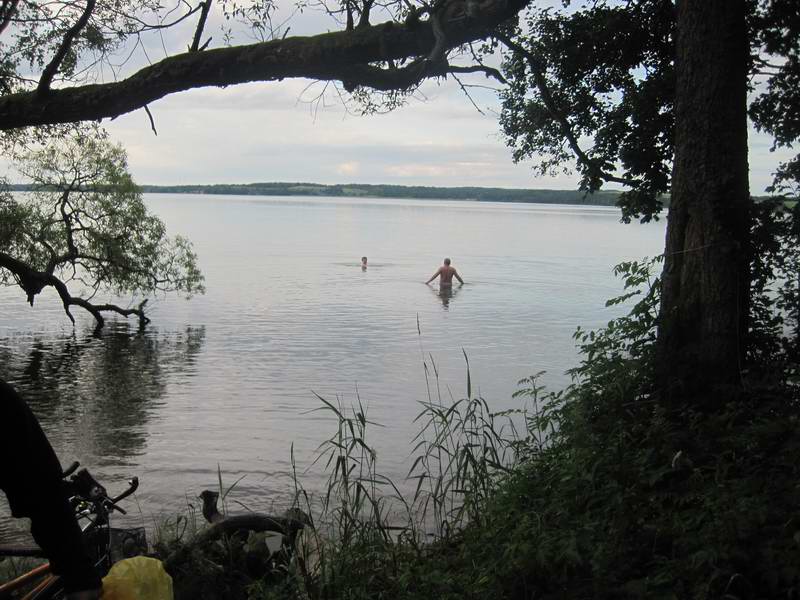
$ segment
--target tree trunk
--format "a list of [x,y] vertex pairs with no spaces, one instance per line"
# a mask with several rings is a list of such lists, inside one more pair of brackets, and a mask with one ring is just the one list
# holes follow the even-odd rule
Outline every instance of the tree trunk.
[[659,336],[661,383],[668,400],[691,398],[715,405],[723,388],[740,385],[744,337],[747,329],[749,302],[749,232],[751,203],[748,180],[746,95],[749,56],[745,15],[745,0],[680,0],[677,5],[678,19],[676,50],[676,137],[671,202],[668,221]]

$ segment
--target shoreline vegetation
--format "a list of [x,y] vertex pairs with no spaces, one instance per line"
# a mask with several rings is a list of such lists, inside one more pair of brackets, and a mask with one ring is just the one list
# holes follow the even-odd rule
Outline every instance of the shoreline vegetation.
[[[666,409],[658,404],[656,334],[660,290],[660,259],[623,263],[614,269],[623,281],[623,295],[608,301],[611,305],[638,298],[630,313],[593,332],[578,329],[574,336],[582,358],[570,372],[576,383],[553,393],[539,385],[539,372],[518,382],[519,408],[495,413],[475,390],[466,353],[466,390],[459,400],[445,398],[437,370],[422,353],[428,391],[415,420],[420,426],[407,479],[417,481],[413,497],[404,496],[390,479],[381,473],[370,439],[374,425],[360,400],[350,408],[317,396],[337,427],[319,447],[318,460],[329,473],[327,489],[317,498],[303,489],[292,454],[296,510],[309,517],[308,527],[277,551],[269,550],[262,533],[246,532],[207,545],[194,514],[164,524],[155,547],[175,581],[176,599],[229,600],[371,600],[378,597],[400,600],[527,600],[675,598],[733,599],[794,597],[800,585],[796,507],[800,500],[798,414],[796,338],[775,338],[774,332],[784,330],[786,315],[756,312],[752,331],[774,334],[754,337],[752,371],[745,391],[717,392],[724,408],[717,413],[699,411],[692,399],[682,399]],[[236,483],[226,489],[219,474],[219,496],[223,501]],[[764,289],[753,288],[752,300],[761,303]]]

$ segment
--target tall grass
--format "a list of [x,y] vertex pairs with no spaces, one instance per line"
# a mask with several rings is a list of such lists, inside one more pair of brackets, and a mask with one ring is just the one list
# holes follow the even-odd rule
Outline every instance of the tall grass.
[[[327,481],[319,494],[306,490],[291,447],[294,504],[290,511],[300,511],[312,522],[293,541],[292,550],[280,559],[270,558],[272,572],[253,578],[239,561],[251,554],[252,539],[221,541],[206,551],[187,555],[182,577],[189,586],[181,598],[203,593],[203,598],[240,597],[243,589],[251,599],[302,598],[317,600],[345,597],[352,598],[441,596],[440,590],[449,588],[445,578],[421,567],[434,554],[452,552],[466,527],[483,524],[490,500],[505,476],[514,469],[532,436],[543,444],[542,432],[531,429],[538,419],[543,388],[537,384],[540,373],[522,381],[524,389],[514,396],[534,405],[532,415],[526,407],[494,413],[485,399],[475,392],[467,352],[463,353],[465,369],[464,394],[456,399],[441,379],[434,357],[424,351],[419,332],[421,361],[426,385],[415,420],[420,430],[410,442],[409,470],[403,481],[395,481],[381,470],[374,440],[384,426],[369,417],[368,408],[356,389],[355,403],[347,405],[340,396],[332,399],[317,395],[320,405],[315,411],[327,413],[333,425],[331,435],[320,444],[310,468],[321,465],[327,474]],[[161,527],[162,549],[169,551],[190,541],[198,534],[195,510]],[[225,486],[220,467],[217,476],[222,511],[225,515],[239,481]],[[422,588],[439,590],[426,594]]]
[[[372,597],[403,585],[409,566],[455,541],[466,526],[480,523],[490,498],[505,475],[513,469],[519,459],[519,447],[530,437],[528,413],[525,408],[494,413],[485,399],[474,393],[468,356],[465,351],[465,395],[459,399],[445,398],[437,364],[419,343],[426,384],[426,398],[419,402],[420,409],[415,419],[420,431],[413,440],[407,481],[399,483],[381,472],[372,440],[373,432],[384,427],[368,417],[368,410],[358,393],[353,406],[346,406],[338,396],[334,401],[317,395],[321,405],[317,410],[333,416],[334,432],[319,446],[315,464],[323,464],[329,476],[317,506],[294,471],[297,507],[313,515],[315,527],[304,532],[298,542],[298,554],[292,568],[302,594],[314,599],[338,597],[345,589],[348,597]],[[534,385],[524,399],[533,399],[536,410],[542,387]],[[529,380],[535,383],[538,374]]]

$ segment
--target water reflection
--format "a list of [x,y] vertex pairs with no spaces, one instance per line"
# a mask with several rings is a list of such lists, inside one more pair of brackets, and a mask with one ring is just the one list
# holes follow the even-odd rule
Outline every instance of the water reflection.
[[461,290],[463,286],[463,284],[456,286],[440,286],[438,289],[430,288],[433,293],[438,297],[442,304],[442,308],[445,310],[449,310],[451,300],[455,298]]
[[47,338],[22,336],[0,339],[0,376],[14,385],[33,409],[63,461],[70,462],[74,456],[95,464],[124,464],[145,451],[148,423],[163,402],[170,373],[191,369],[205,338],[205,328],[186,328],[183,332],[161,333],[144,332],[125,321],[107,324],[107,328],[98,338],[89,329],[85,333]]
[[[254,508],[266,498],[291,498],[289,449],[294,448],[299,465],[308,466],[320,441],[328,438],[330,423],[319,414],[306,412],[321,405],[310,390],[351,403],[356,388],[377,422],[392,423],[373,438],[385,473],[400,482],[409,470],[409,442],[418,432],[416,401],[427,398],[424,374],[419,363],[420,349],[435,358],[441,381],[452,387],[456,399],[463,394],[463,348],[469,353],[473,380],[497,409],[517,408],[514,383],[531,372],[546,370],[551,390],[570,383],[562,371],[576,364],[573,330],[578,323],[589,329],[614,317],[602,303],[620,290],[609,268],[615,263],[657,253],[663,246],[663,225],[621,227],[615,210],[436,202],[265,198],[153,194],[145,200],[171,229],[195,241],[210,292],[189,302],[168,297],[153,304],[153,325],[174,334],[148,328],[143,339],[135,329],[107,331],[102,339],[63,336],[68,324],[54,296],[51,317],[44,318],[45,302],[33,310],[0,287],[0,372],[29,394],[40,393],[37,407],[64,461],[77,459],[93,468],[98,456],[138,463],[130,466],[108,464],[99,470],[114,491],[124,486],[123,478],[137,473],[143,482],[139,494],[145,511],[182,511],[186,496],[214,486],[218,461],[229,484],[245,474],[247,478],[236,487],[237,499]],[[428,298],[421,283],[443,248],[464,267],[469,283],[443,292],[434,284]],[[303,478],[307,486],[319,491],[326,480],[315,472]],[[574,216],[587,210],[603,216],[576,223]],[[208,327],[196,336],[184,326],[201,323]],[[369,255],[367,273],[357,270],[363,254]],[[195,340],[203,346],[200,356],[191,348]]]

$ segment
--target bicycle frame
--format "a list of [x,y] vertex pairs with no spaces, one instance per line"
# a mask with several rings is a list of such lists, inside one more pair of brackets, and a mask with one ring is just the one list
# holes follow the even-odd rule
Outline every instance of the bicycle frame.
[[[73,492],[70,501],[81,529],[89,553],[95,562],[95,568],[104,575],[112,565],[110,529],[110,514],[114,509],[125,515],[125,511],[116,504],[136,491],[139,479],[135,477],[128,481],[129,486],[127,490],[114,498],[108,498],[105,489],[83,468],[67,482]],[[10,598],[11,594],[32,587],[21,600],[49,600],[63,597],[60,578],[50,572],[50,565],[45,563],[0,586],[0,600]],[[0,557],[30,557],[45,558],[43,551],[36,546],[0,546]],[[74,463],[64,472],[65,479],[77,469],[79,463]]]

